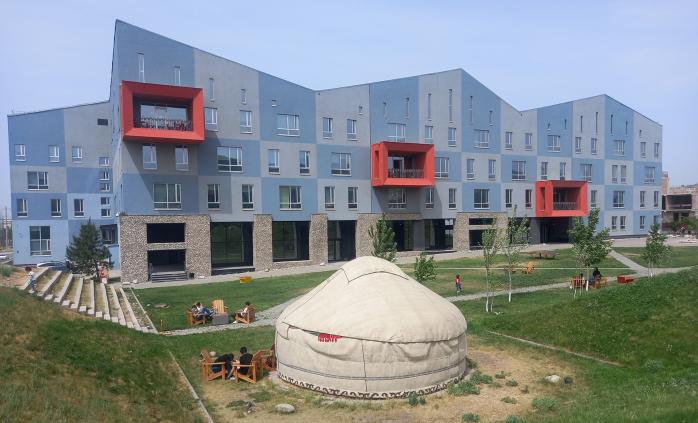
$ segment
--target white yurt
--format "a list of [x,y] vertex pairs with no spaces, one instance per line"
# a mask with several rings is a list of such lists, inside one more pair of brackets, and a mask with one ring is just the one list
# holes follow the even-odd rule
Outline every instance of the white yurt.
[[379,399],[404,397],[414,392],[420,395],[444,389],[449,382],[461,378],[466,370],[466,334],[467,324],[462,314],[454,305],[408,276],[396,264],[374,257],[360,257],[346,264],[314,289],[287,307],[277,320],[275,342],[279,378],[295,385],[328,394],[356,398]]

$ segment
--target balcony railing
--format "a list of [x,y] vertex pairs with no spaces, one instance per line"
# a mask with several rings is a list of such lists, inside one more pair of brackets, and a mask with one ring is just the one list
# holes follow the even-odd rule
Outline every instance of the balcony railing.
[[677,204],[670,203],[667,205],[667,209],[690,209],[692,208],[692,204],[689,203]]
[[181,131],[192,131],[193,127],[190,120],[160,118],[147,118],[145,117],[135,122],[135,127],[142,128],[159,129]]
[[553,209],[556,210],[576,210],[577,208],[577,202],[553,202]]
[[393,178],[424,178],[424,173],[422,169],[402,169],[392,168],[388,170],[388,177]]

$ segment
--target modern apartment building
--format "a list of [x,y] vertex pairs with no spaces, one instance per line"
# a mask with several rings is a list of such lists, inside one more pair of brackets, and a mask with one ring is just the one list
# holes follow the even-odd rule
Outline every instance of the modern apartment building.
[[261,269],[343,260],[370,253],[369,227],[384,213],[393,224],[399,251],[475,249],[486,226],[514,212],[529,217],[531,242],[564,241],[573,216],[586,216],[592,207],[601,209],[602,225],[609,227],[613,236],[642,236],[660,217],[662,126],[605,94],[531,110],[519,111],[461,69],[366,84],[315,91],[117,20],[115,32],[109,101],[99,103],[9,116],[13,218],[16,263],[64,259],[66,244],[88,218],[99,226],[126,281],[143,281],[159,271],[179,271],[200,276],[227,269]]

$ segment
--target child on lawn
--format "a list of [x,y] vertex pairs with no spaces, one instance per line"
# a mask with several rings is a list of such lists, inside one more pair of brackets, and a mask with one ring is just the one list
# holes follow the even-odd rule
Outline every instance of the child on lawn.
[[455,281],[456,293],[462,293],[462,288],[460,275],[458,273],[455,278]]

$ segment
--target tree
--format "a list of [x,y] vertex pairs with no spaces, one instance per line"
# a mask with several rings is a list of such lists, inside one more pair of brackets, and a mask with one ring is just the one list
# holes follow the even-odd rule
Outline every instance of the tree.
[[501,247],[501,241],[495,218],[489,229],[484,230],[482,237],[483,256],[486,273],[486,303],[485,308],[488,313],[492,311],[493,301],[493,284],[491,276],[491,273],[494,261]]
[[99,270],[100,266],[112,267],[111,255],[108,249],[103,243],[100,233],[92,222],[89,220],[86,224],[81,225],[79,234],[73,237],[71,243],[66,250],[66,258],[69,262],[72,270],[85,275],[89,275],[93,273],[98,277]]
[[648,272],[650,277],[654,276],[653,270],[655,266],[665,261],[668,257],[672,249],[666,244],[667,236],[663,234],[660,230],[659,224],[653,224],[647,236],[645,249],[642,253],[642,258],[648,262]]
[[508,301],[511,302],[512,294],[512,274],[521,261],[521,251],[528,246],[528,221],[526,217],[521,218],[517,218],[516,213],[516,207],[514,207],[513,215],[508,218],[506,230],[502,232],[501,247],[501,251],[506,260],[506,271],[508,275],[509,290],[508,295]]
[[599,220],[599,209],[595,208],[590,210],[588,218],[585,223],[581,218],[576,217],[574,223],[573,228],[568,231],[569,237],[573,245],[572,250],[581,273],[586,273],[587,279],[590,274],[591,268],[597,265],[610,253],[612,242],[609,237],[609,229],[605,228],[597,232],[596,230]]
[[415,278],[418,282],[423,283],[429,280],[434,280],[436,277],[436,268],[437,266],[434,260],[433,256],[428,256],[425,252],[421,252],[417,257],[414,266],[414,272]]
[[370,227],[368,232],[372,242],[372,255],[392,262],[394,261],[397,248],[397,244],[394,240],[395,235],[392,226],[383,214],[381,216],[374,226]]

